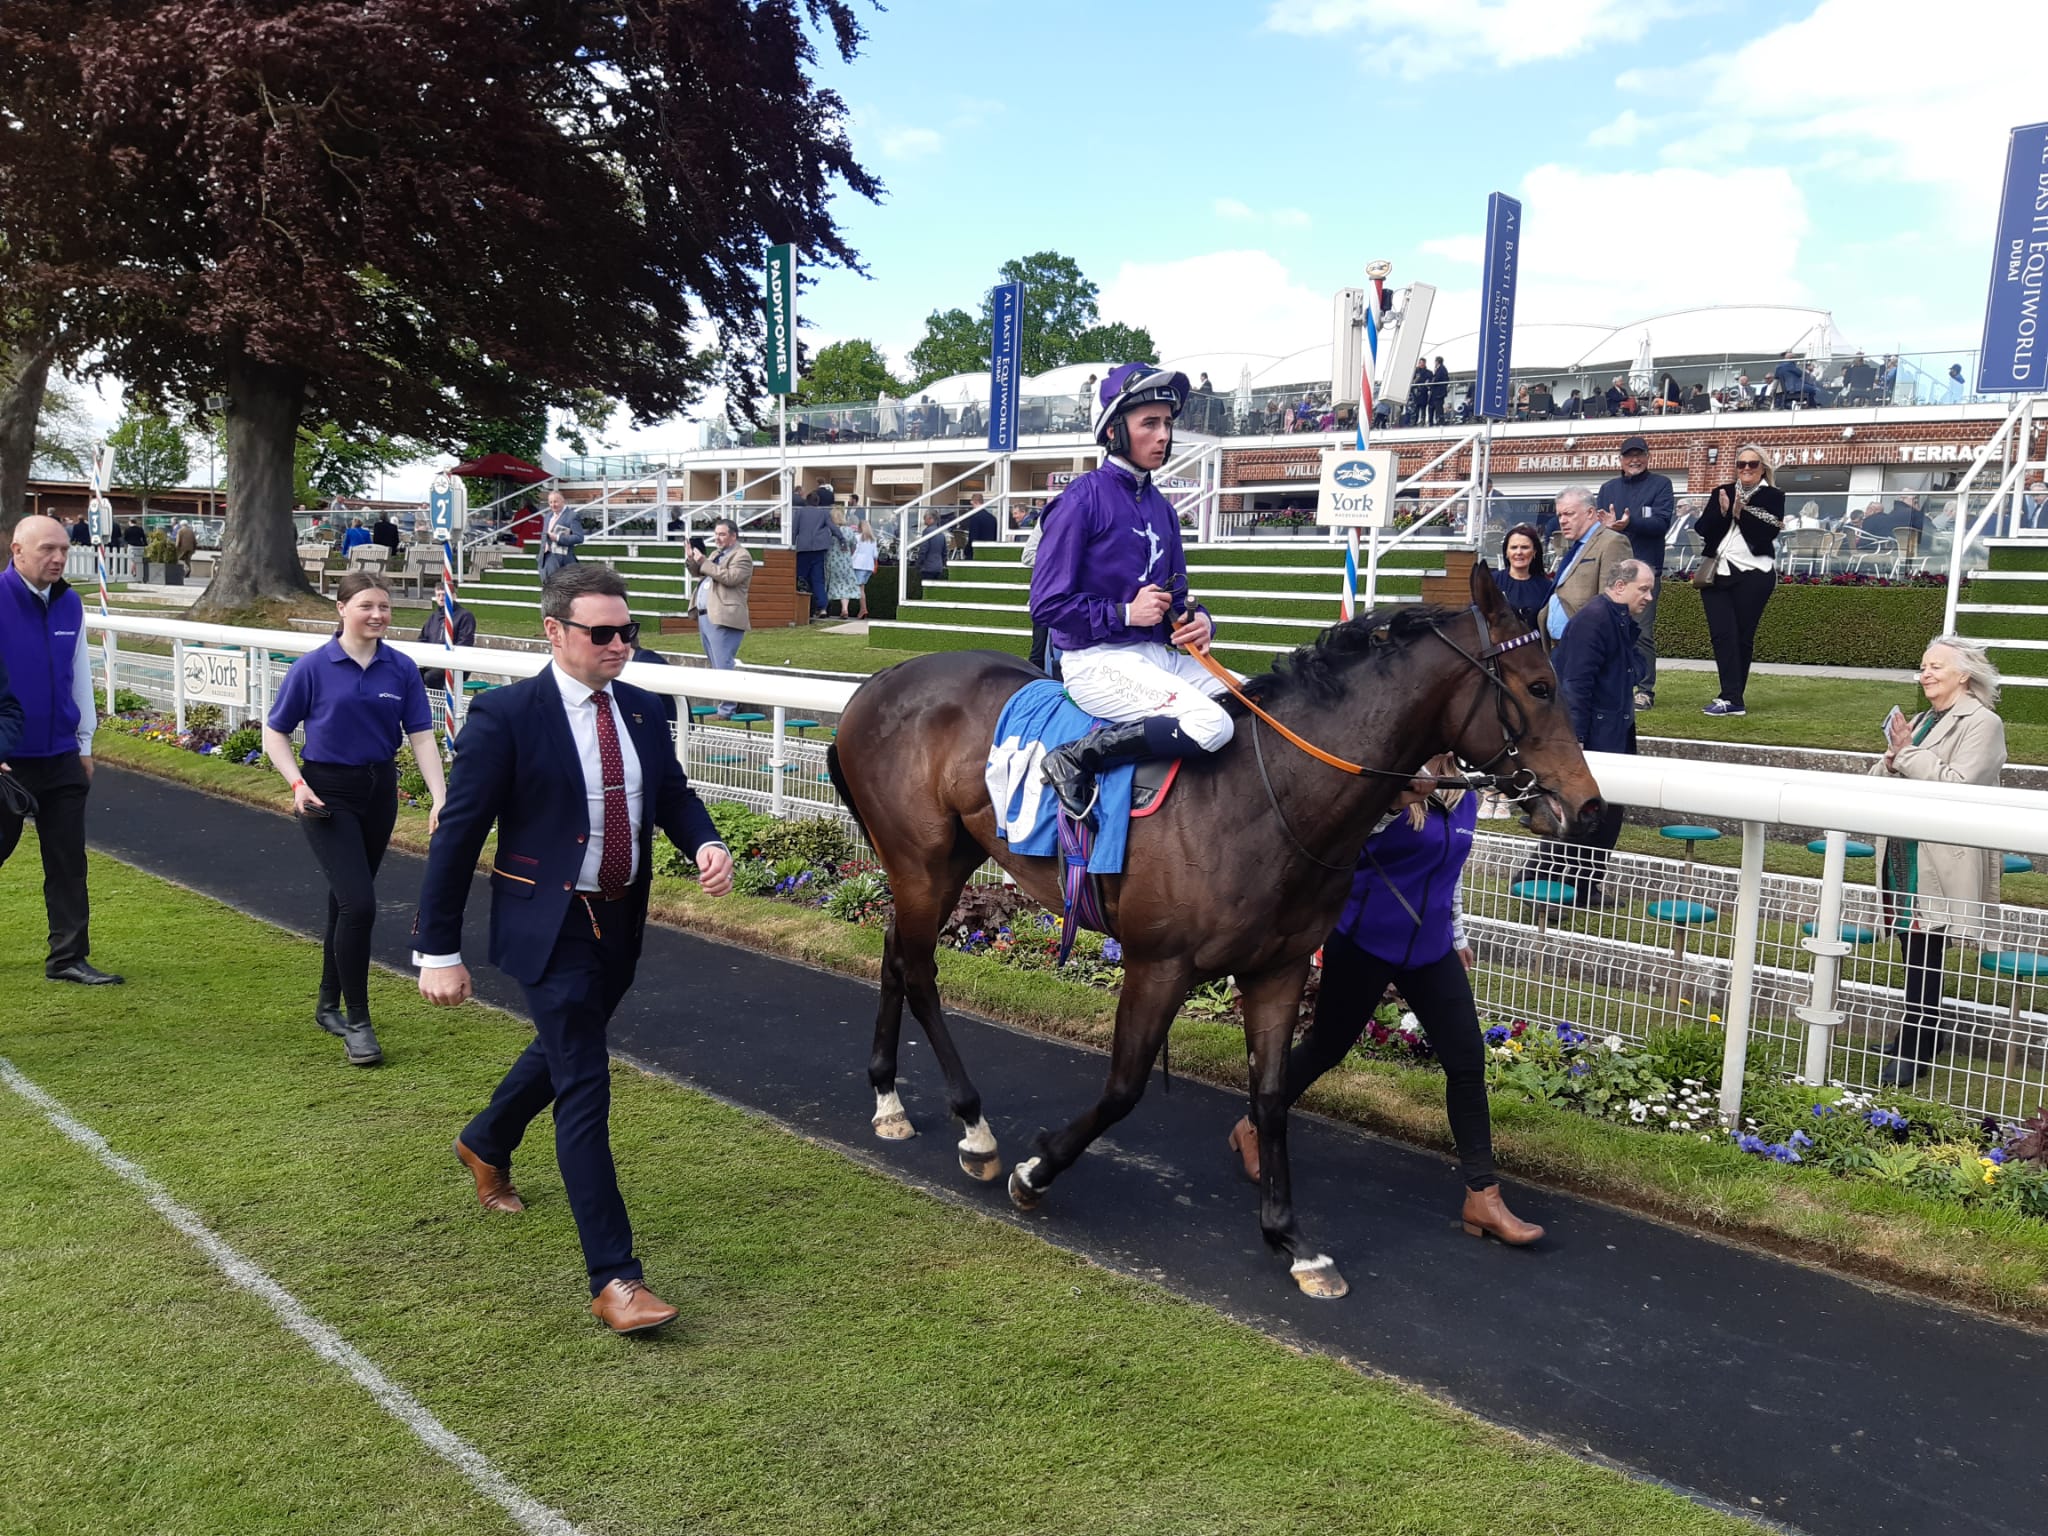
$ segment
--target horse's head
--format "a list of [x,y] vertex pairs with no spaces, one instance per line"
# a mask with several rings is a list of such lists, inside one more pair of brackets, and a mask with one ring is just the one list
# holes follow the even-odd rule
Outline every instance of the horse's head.
[[[1444,721],[1449,745],[1466,764],[1512,781],[1512,792],[1532,801],[1532,819],[1537,831],[1560,837],[1590,837],[1604,810],[1597,783],[1591,777],[1544,646],[1512,613],[1483,562],[1475,562],[1471,577],[1471,621],[1477,631],[1459,676],[1449,686]],[[1445,635],[1463,651],[1463,626],[1452,624]]]

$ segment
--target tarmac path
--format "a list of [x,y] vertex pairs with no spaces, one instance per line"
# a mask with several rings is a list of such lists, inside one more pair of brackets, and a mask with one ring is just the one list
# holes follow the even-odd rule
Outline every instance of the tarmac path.
[[[2048,1464],[2033,1416],[2048,1354],[2044,1335],[1712,1240],[1566,1194],[1511,1182],[1513,1208],[1550,1229],[1535,1249],[1514,1250],[1464,1237],[1455,1220],[1462,1189],[1449,1160],[1309,1115],[1294,1132],[1297,1206],[1307,1230],[1337,1258],[1353,1292],[1335,1304],[1303,1298],[1258,1235],[1256,1193],[1223,1145],[1241,1099],[1185,1079],[1146,1098],[1026,1215],[1012,1210],[1001,1182],[978,1186],[959,1172],[938,1070],[907,1015],[900,1090],[922,1134],[902,1144],[874,1139],[865,1069],[876,999],[873,985],[656,925],[611,1036],[618,1053],[945,1197],[1015,1223],[1107,1267],[1154,1281],[1286,1341],[1415,1383],[1474,1414],[1700,1497],[1820,1536],[2037,1536],[2048,1524]],[[316,867],[289,819],[108,765],[98,769],[89,836],[98,850],[284,928],[308,933],[325,906]],[[1107,1069],[1100,1053],[954,1013],[955,1031],[1009,1163],[1041,1127],[1064,1123],[1097,1098]],[[381,872],[377,959],[409,970],[408,932],[423,861],[394,851]],[[477,963],[478,996],[523,1013],[518,986]],[[489,893],[479,879],[469,906],[468,954],[481,957]],[[146,974],[146,957],[121,954],[118,935],[101,936],[105,962]],[[404,1071],[402,1037],[383,1071]]]

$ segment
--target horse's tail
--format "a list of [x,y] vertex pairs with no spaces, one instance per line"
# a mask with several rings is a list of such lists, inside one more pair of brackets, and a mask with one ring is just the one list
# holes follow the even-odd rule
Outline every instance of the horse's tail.
[[843,772],[836,741],[827,745],[826,756],[827,770],[833,787],[851,815],[862,834],[872,844],[862,814]]

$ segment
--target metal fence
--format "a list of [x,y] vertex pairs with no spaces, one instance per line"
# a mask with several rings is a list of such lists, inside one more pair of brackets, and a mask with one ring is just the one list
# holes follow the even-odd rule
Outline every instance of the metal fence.
[[[1720,1032],[1724,1049],[1723,1117],[1737,1120],[1745,1064],[1869,1087],[1908,1020],[1905,962],[1870,878],[1869,837],[1902,837],[2048,859],[2048,796],[2027,791],[1589,753],[1589,763],[1608,798],[1670,819],[1713,818],[1740,824],[1741,864],[1733,868],[1690,857],[1692,842],[1674,836],[1670,857],[1616,852],[1603,872],[1523,837],[1483,833],[1468,867],[1463,895],[1480,957],[1474,984],[1484,1011],[1640,1039],[1661,1026],[1687,1024]],[[635,665],[628,680],[679,700],[676,750],[700,788],[784,816],[847,817],[824,778],[824,746],[856,685],[802,675]],[[2048,910],[1995,903],[1965,915],[1942,962],[1941,1047],[1917,1089],[1976,1112],[2014,1118],[2048,1099],[2048,1014],[2033,972],[2048,951]],[[172,656],[115,650],[116,684],[181,707],[186,647],[238,647],[250,656],[251,696],[230,721],[259,714],[279,665],[324,643],[324,635],[242,629],[150,617],[88,615],[88,627],[107,635],[170,641]],[[403,654],[463,678],[529,676],[548,664],[543,655],[393,642]],[[1771,829],[1829,827],[1820,878],[1764,873]],[[1578,888],[1605,887],[1612,905],[1583,905]],[[726,700],[738,707],[731,721],[700,713]],[[977,879],[1003,878],[991,864]]]

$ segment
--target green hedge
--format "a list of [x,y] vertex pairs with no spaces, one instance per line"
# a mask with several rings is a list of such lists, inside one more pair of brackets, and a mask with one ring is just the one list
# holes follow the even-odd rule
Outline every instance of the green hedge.
[[[1915,669],[1927,641],[1940,632],[1945,596],[1942,588],[1801,585],[1780,583],[1766,607],[1756,638],[1756,662]],[[1660,587],[1656,632],[1658,655],[1679,658],[1712,659],[1712,650],[1699,591],[1681,577],[1669,579]]]

